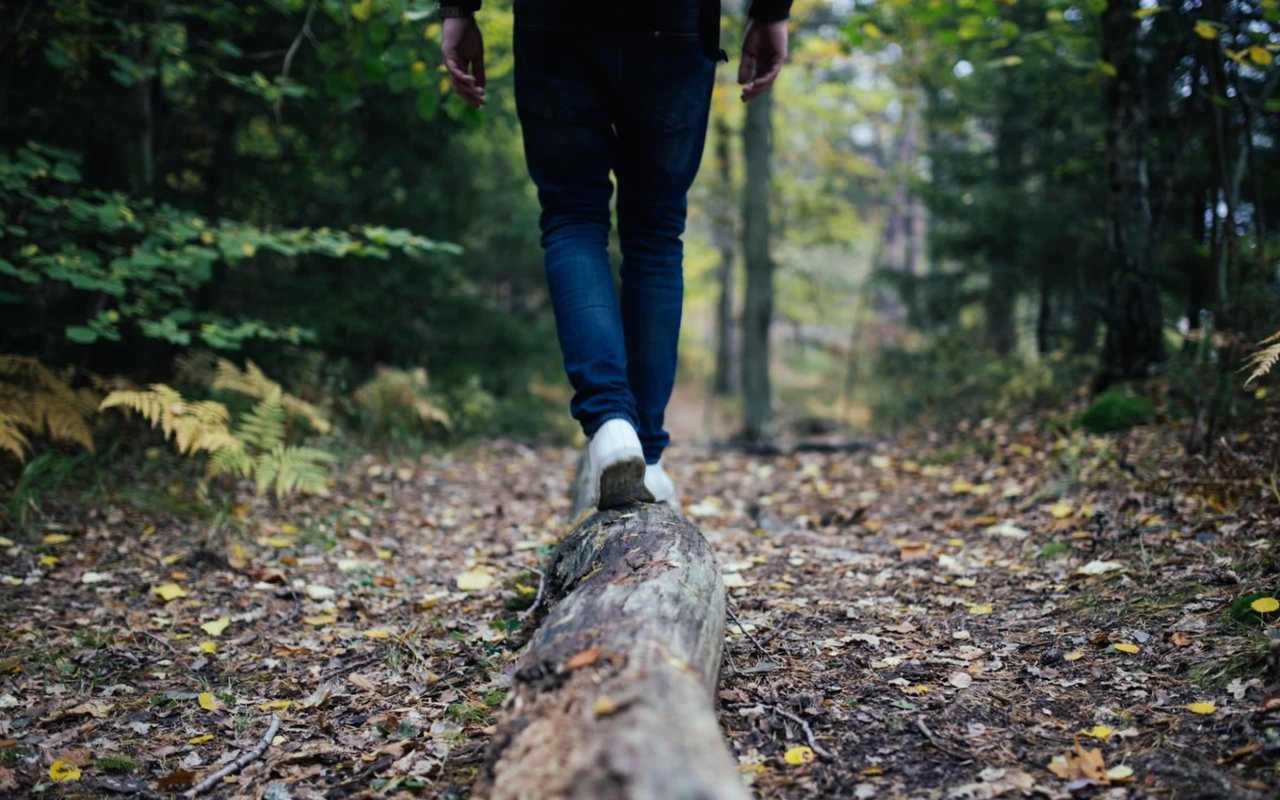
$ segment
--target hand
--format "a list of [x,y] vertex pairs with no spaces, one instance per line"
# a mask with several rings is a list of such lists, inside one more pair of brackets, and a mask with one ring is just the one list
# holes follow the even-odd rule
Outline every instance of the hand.
[[485,104],[485,81],[483,40],[480,29],[473,16],[448,18],[443,20],[441,50],[443,61],[450,76],[453,90],[470,106],[479,108]]
[[747,102],[769,90],[779,74],[787,55],[788,33],[786,21],[762,22],[749,20],[743,42],[738,81],[742,88],[742,101]]

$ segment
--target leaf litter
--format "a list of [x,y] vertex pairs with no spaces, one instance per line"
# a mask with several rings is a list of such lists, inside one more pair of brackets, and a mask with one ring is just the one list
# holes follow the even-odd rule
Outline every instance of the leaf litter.
[[[901,437],[859,452],[758,455],[674,449],[669,468],[730,579],[731,623],[720,693],[721,724],[744,777],[760,797],[1019,797],[1272,796],[1280,786],[1273,764],[1280,753],[1280,649],[1270,646],[1277,579],[1275,498],[1262,490],[1240,493],[1236,462],[1187,461],[1172,433],[1148,428],[1104,440],[1030,423],[1013,427],[984,423],[944,438]],[[233,527],[210,537],[206,523],[117,503],[98,508],[62,503],[46,537],[5,536],[0,571],[6,635],[0,668],[0,791],[49,795],[185,791],[255,749],[274,716],[282,723],[260,756],[221,781],[229,795],[466,797],[482,763],[519,652],[538,619],[520,616],[534,601],[545,559],[569,525],[566,493],[576,453],[500,442],[468,451],[409,460],[368,453],[336,480],[329,495],[277,509],[245,492],[232,505]],[[569,668],[584,669],[613,655],[583,650]],[[1256,455],[1280,437],[1252,435]],[[600,696],[594,713],[612,714],[616,700]]]

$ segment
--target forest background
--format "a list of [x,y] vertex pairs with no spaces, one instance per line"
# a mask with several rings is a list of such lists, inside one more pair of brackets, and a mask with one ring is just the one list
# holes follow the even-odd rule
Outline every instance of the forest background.
[[[128,406],[176,437],[181,453],[209,453],[208,474],[239,473],[281,493],[321,486],[332,452],[369,436],[409,447],[492,436],[572,438],[537,244],[536,200],[525,174],[512,93],[510,4],[491,0],[482,13],[493,102],[478,113],[450,94],[439,61],[435,4],[408,0],[222,2],[53,0],[7,4],[0,36],[0,354],[0,430],[11,524],[37,510],[40,491],[155,445],[138,422],[99,407]],[[1187,449],[1204,451],[1220,430],[1256,421],[1272,400],[1264,382],[1246,385],[1241,368],[1266,366],[1278,351],[1253,348],[1276,328],[1279,188],[1276,1],[1182,3],[1027,0],[799,2],[794,9],[792,58],[777,92],[744,110],[722,69],[704,164],[691,203],[681,382],[695,394],[712,435],[768,444],[794,425],[876,430],[1095,403],[1089,424],[1102,430],[1162,418],[1184,426]],[[742,10],[727,2],[724,42],[740,38]]]

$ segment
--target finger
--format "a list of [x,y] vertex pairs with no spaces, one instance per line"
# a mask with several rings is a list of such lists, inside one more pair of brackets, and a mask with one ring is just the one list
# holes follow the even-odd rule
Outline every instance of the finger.
[[765,73],[756,77],[752,82],[754,88],[758,88],[761,92],[766,91],[771,87],[779,75],[783,63],[779,60],[773,63]]
[[479,55],[471,66],[476,85],[482,89],[486,84],[486,76],[483,55]]
[[751,55],[744,51],[741,56],[738,74],[738,83],[744,85],[750,82],[756,71],[757,65],[756,59]]

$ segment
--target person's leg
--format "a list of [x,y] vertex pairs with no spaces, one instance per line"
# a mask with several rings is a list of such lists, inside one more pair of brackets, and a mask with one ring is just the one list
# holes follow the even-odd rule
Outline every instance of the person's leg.
[[616,114],[619,235],[623,254],[621,308],[627,355],[629,384],[636,403],[640,436],[647,464],[657,464],[670,439],[663,426],[665,410],[674,385],[683,296],[683,251],[681,237],[685,226],[687,194],[698,169],[705,141],[715,64],[705,56],[696,28],[690,32],[649,32],[628,38],[623,53],[624,97]]
[[615,163],[616,143],[608,108],[607,64],[597,63],[602,51],[592,39],[548,25],[522,25],[518,13],[515,37],[515,91],[529,172],[538,189],[546,273],[565,369],[574,390],[571,411],[589,438],[609,419],[624,419],[639,428],[635,402],[629,386],[621,316],[607,248],[612,187],[609,174]]

